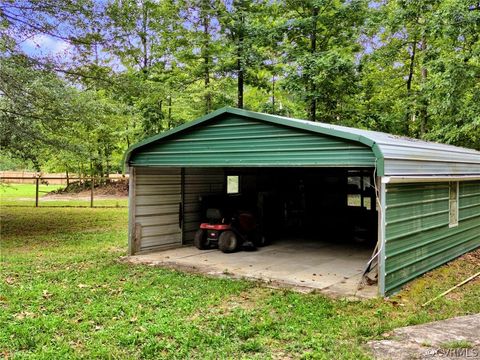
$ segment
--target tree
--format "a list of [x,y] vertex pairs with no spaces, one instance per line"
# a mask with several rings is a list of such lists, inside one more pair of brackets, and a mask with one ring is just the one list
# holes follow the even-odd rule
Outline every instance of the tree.
[[[47,1],[12,0],[0,3],[0,135],[2,149],[17,157],[33,161],[35,166],[84,173],[91,167],[93,172],[101,175],[120,169],[122,155],[126,148],[143,137],[164,131],[223,106],[232,105],[264,112],[378,130],[471,147],[480,148],[480,40],[480,8],[477,1],[445,0],[368,2],[364,0],[251,1],[241,0],[114,0],[107,2],[88,0]],[[27,38],[58,43],[65,51],[55,54],[44,49],[26,51],[22,45]]]
[[288,10],[286,23],[281,27],[284,35],[285,60],[288,64],[288,78],[286,86],[288,90],[300,94],[299,99],[305,102],[308,118],[313,121],[320,119],[327,122],[338,122],[343,120],[345,111],[345,102],[355,93],[357,77],[355,60],[355,56],[360,50],[357,40],[360,28],[363,23],[366,3],[358,0],[350,1],[333,0],[335,1],[313,0],[300,2],[287,0],[284,5]]
[[376,9],[372,9],[370,16],[371,32],[366,34],[368,53],[361,58],[362,91],[357,101],[365,126],[374,129],[433,140],[440,140],[456,144],[478,148],[478,102],[475,95],[478,88],[479,60],[479,12],[475,10],[476,2],[448,1],[433,0],[421,2],[411,1],[388,2]]

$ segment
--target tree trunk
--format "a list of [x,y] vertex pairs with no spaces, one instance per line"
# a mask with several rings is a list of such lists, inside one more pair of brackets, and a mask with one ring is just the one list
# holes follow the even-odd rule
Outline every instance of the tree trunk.
[[103,180],[104,172],[104,163],[103,165],[104,160],[103,156],[101,143],[97,143],[98,147],[97,149],[97,153],[98,159],[97,157],[96,163],[94,168],[95,172],[95,174],[100,176],[99,182],[98,183],[99,185],[102,184]]
[[93,160],[90,160],[90,183],[92,182],[94,175]]
[[[309,116],[309,120],[316,121],[316,109],[317,105],[316,94],[316,85],[312,75],[310,73],[309,86],[310,95]],[[317,23],[318,9],[315,5],[312,10],[312,30],[310,34],[310,46],[311,54],[314,55],[317,49]]]
[[239,18],[237,25],[238,36],[237,43],[237,108],[244,108],[244,28],[245,24],[244,13],[244,3],[245,2],[241,1],[237,9],[238,14]]
[[127,123],[126,128],[126,132],[125,139],[126,137],[127,148],[131,147],[130,146],[130,140],[128,135],[129,127]]
[[142,18],[142,31],[140,35],[141,44],[142,44],[143,53],[143,57],[141,66],[144,73],[146,73],[148,69],[149,64],[148,51],[148,42],[147,38],[148,24],[148,10],[145,3],[143,3],[142,6],[143,15]]
[[[239,45],[237,53],[237,71],[238,75],[237,84],[237,106],[238,108],[243,109],[244,105],[243,103],[244,89],[244,72],[241,57],[242,59],[243,53],[242,55],[243,50],[241,49],[242,45]],[[240,40],[241,42],[244,40]]]
[[85,180],[86,174],[84,168],[84,164],[82,163],[80,163],[80,166],[81,176],[80,176],[82,180],[81,179],[82,183],[82,187],[84,191],[85,189]]
[[272,75],[272,114],[276,114],[275,107],[275,75]]
[[[422,138],[426,132],[426,130],[428,119],[428,103],[425,92],[425,88],[427,80],[428,72],[424,64],[421,69],[421,76],[423,87],[423,92],[421,102],[421,106],[419,114],[420,116],[420,134]],[[426,38],[422,39],[421,48],[422,52],[425,52],[427,47],[426,44]],[[423,54],[423,58],[425,58],[425,54]]]
[[162,131],[163,129],[162,118],[163,120],[163,100],[159,100],[159,112],[160,116],[159,123],[156,124],[156,132],[158,133]]
[[210,57],[209,50],[210,43],[209,38],[210,34],[209,32],[210,22],[208,14],[208,10],[209,4],[207,0],[202,1],[202,6],[200,10],[201,14],[201,21],[204,29],[203,34],[203,38],[202,55],[204,62],[204,79],[205,99],[205,103],[206,113],[210,113],[212,106],[211,102],[212,102],[210,91]]
[[415,38],[412,45],[412,50],[410,58],[409,71],[406,84],[407,92],[407,103],[408,101],[405,117],[404,129],[405,135],[409,135],[409,124],[412,111],[411,112],[410,104],[411,92],[413,79],[415,59],[416,55],[417,40]]
[[109,174],[110,176],[110,152],[108,148],[108,146],[104,146],[105,159],[106,163],[105,172],[105,183],[108,184],[110,183]]
[[171,124],[172,116],[172,98],[170,94],[167,99],[168,99],[168,110],[167,117],[168,127],[171,128],[172,128],[172,122]]

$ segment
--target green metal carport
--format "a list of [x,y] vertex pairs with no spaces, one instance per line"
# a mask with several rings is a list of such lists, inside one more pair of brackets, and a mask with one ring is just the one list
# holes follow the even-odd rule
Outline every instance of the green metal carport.
[[378,270],[379,294],[384,296],[391,294],[416,277],[430,270],[480,246],[480,152],[473,150],[370,131],[269,115],[232,108],[223,108],[197,120],[145,140],[131,147],[126,154],[126,162],[130,175],[129,228],[129,253],[134,254],[188,244],[191,240],[200,220],[199,199],[206,194],[225,192],[225,169],[256,168],[260,169],[307,168],[373,169],[375,177],[375,187],[378,212]]

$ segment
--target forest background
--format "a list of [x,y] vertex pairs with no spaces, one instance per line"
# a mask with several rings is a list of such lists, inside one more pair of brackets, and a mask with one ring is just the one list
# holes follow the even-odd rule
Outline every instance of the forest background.
[[381,131],[480,149],[480,2],[470,0],[303,0],[104,0],[3,0],[0,4],[0,170],[28,169],[37,171],[105,175],[123,171],[122,157],[128,147],[144,137],[164,131],[227,105],[273,114]]

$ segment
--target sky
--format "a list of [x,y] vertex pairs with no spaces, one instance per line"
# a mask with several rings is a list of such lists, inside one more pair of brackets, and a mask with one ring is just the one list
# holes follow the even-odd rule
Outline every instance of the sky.
[[64,41],[60,39],[56,39],[48,35],[42,34],[38,34],[25,40],[21,45],[22,50],[29,55],[38,56],[54,55],[54,56],[66,54],[71,49],[71,45]]
[[[27,54],[34,57],[53,57],[58,59],[67,61],[71,60],[74,54],[75,50],[71,44],[61,39],[53,37],[47,34],[37,34],[26,38],[20,44],[20,48]],[[374,44],[369,41],[361,41],[364,48],[363,54],[359,54],[360,58],[364,54],[372,53]],[[370,7],[375,7],[379,6],[380,1],[371,1],[369,4]],[[123,68],[117,61],[114,61],[115,64]]]

